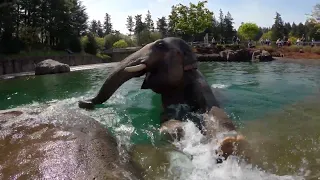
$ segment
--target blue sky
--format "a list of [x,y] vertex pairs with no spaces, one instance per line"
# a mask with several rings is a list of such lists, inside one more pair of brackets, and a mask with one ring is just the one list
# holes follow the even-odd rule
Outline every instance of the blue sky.
[[[233,17],[235,23],[234,25],[237,29],[242,22],[254,22],[261,26],[270,26],[273,24],[276,11],[280,13],[284,21],[289,22],[305,22],[306,18],[306,14],[311,13],[313,6],[320,1],[318,0],[208,0],[207,8],[214,12],[215,16],[218,17],[220,7],[225,14],[229,11]],[[82,0],[84,6],[86,6],[88,15],[90,20],[95,19],[103,22],[104,17],[106,12],[110,14],[114,29],[119,30],[123,33],[128,33],[125,25],[126,23],[126,18],[130,15],[142,14],[144,18],[149,9],[155,22],[160,16],[167,16],[170,12],[171,6],[179,3],[186,4],[190,2],[197,3],[199,0]]]

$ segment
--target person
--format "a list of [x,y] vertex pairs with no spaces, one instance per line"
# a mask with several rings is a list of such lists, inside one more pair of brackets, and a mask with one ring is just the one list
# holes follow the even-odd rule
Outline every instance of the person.
[[248,44],[248,48],[251,48],[252,46],[251,38],[250,40],[249,38]]
[[311,43],[311,47],[315,46],[314,45],[314,38],[312,38]]
[[237,44],[236,43],[236,39],[237,40],[236,36],[233,36],[232,41],[233,41],[233,45]]
[[216,45],[216,41],[214,37],[212,39],[212,45],[215,46]]
[[238,46],[240,43],[240,39],[241,38],[237,37],[237,41],[236,39]]
[[298,38],[296,42],[296,45],[299,46],[300,46],[300,38]]

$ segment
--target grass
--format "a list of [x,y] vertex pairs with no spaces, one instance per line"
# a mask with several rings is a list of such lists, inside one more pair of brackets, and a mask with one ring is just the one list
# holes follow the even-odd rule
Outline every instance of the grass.
[[258,46],[255,48],[265,50],[271,52],[269,53],[273,52],[280,51],[284,53],[289,52],[296,53],[300,52],[300,48],[303,52],[308,53],[312,53],[320,55],[320,46],[313,46],[315,47],[307,46],[300,46],[293,45],[289,46],[286,46],[279,48],[275,46]]

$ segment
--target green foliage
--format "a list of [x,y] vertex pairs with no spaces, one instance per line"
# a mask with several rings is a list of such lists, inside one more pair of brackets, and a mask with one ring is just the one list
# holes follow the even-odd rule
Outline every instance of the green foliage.
[[180,4],[172,7],[172,11],[174,11],[175,12],[171,14],[170,19],[173,23],[174,22],[175,26],[173,27],[175,32],[179,32],[179,31],[184,34],[189,34],[193,36],[198,33],[202,33],[204,31],[212,25],[212,21],[213,13],[206,8],[205,7],[205,3],[206,5],[207,1],[201,1],[196,4],[191,3],[187,6]]
[[104,21],[105,19],[103,27],[104,35],[107,35],[112,33],[113,27],[112,23],[111,22],[111,18],[110,14],[106,13],[105,16]]
[[124,48],[128,47],[128,45],[126,41],[122,39],[118,41],[113,44],[113,48]]
[[102,59],[105,60],[109,60],[111,57],[105,54],[99,53],[96,54],[97,57]]
[[98,37],[96,35],[95,39],[97,46],[98,50],[101,51],[104,49],[105,42],[104,38]]
[[244,23],[239,27],[238,31],[238,35],[244,39],[247,40],[251,39],[252,41],[259,32],[259,27],[254,23]]
[[128,30],[130,32],[130,36],[133,31],[134,33],[134,26],[133,17],[132,16],[128,16],[127,18],[127,22],[126,26]]
[[261,39],[266,40],[267,39],[271,40],[272,36],[272,31],[271,30],[265,33],[261,36]]
[[166,21],[166,17],[162,16],[164,17],[159,18],[157,22],[157,29],[159,33],[160,33],[162,38],[167,36],[168,32],[168,25]]
[[121,38],[119,34],[109,34],[105,36],[104,41],[105,41],[104,45],[106,49],[108,49],[112,48],[114,43],[120,40]]
[[70,42],[69,46],[71,51],[77,53],[81,52],[82,51],[82,47],[81,43],[80,38],[79,38],[75,36],[73,36],[70,41]]
[[89,54],[95,55],[97,54],[97,50],[98,48],[96,40],[93,34],[88,34],[87,37],[88,39],[84,46],[84,51]]
[[285,34],[284,33],[284,24],[280,14],[278,12],[276,13],[275,22],[272,27],[272,33],[271,40],[275,41],[280,38],[282,39],[283,38]]
[[292,43],[290,44],[295,44],[296,43],[298,38],[293,36],[291,36],[291,38],[290,36],[288,40]]

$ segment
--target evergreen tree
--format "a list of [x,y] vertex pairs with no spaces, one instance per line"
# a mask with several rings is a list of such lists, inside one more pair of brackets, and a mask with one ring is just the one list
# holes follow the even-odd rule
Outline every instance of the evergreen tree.
[[289,33],[291,32],[292,28],[290,23],[285,23],[284,26],[284,35],[287,37],[289,37]]
[[224,33],[224,37],[227,39],[232,40],[232,38],[235,34],[235,31],[233,25],[234,21],[233,23],[233,19],[230,13],[231,12],[228,12],[224,19],[224,24],[225,28]]
[[150,11],[148,10],[145,20],[145,27],[147,31],[152,31],[153,33],[154,29],[154,23],[152,19]]
[[84,51],[87,53],[94,55],[98,54],[97,53],[97,49],[98,49],[97,43],[93,34],[91,33],[90,33],[87,35],[88,39],[88,40],[84,47]]
[[293,22],[291,28],[290,36],[297,37],[298,37],[298,29],[297,25]]
[[306,30],[304,24],[300,23],[299,23],[297,27],[297,35],[300,39],[303,35],[306,36]]
[[157,22],[157,29],[161,34],[162,38],[167,36],[168,28],[167,21],[166,23],[166,19],[163,15],[163,17],[159,18]]
[[281,16],[277,11],[276,13],[275,22],[272,27],[272,40],[275,41],[279,38],[281,38],[281,40],[284,36],[284,24],[282,20]]
[[132,31],[133,33],[134,31],[134,24],[132,16],[128,16],[127,18],[127,22],[126,26],[131,36]]
[[220,38],[224,37],[225,33],[224,35],[225,26],[224,19],[224,15],[222,9],[220,9],[219,12],[219,32]]
[[141,44],[141,34],[145,28],[145,24],[142,21],[142,16],[143,15],[139,14],[135,16],[135,25],[134,32],[137,38],[138,45],[139,44]]
[[177,21],[178,15],[175,9],[175,6],[172,6],[171,8],[171,12],[168,19],[168,33],[170,36],[174,36],[177,35],[177,31],[176,26],[178,22]]
[[96,20],[92,20],[90,25],[89,30],[93,35],[97,35],[98,29],[98,27],[99,29],[98,24]]
[[98,20],[97,25],[97,33],[98,37],[102,38],[103,36],[104,38],[104,35],[101,22],[102,21]]
[[104,32],[104,35],[108,35],[108,34],[112,33],[113,29],[113,27],[111,21],[111,17],[107,12],[105,15],[103,28]]

